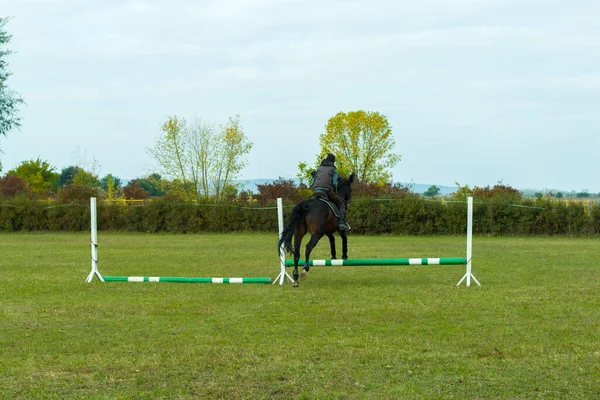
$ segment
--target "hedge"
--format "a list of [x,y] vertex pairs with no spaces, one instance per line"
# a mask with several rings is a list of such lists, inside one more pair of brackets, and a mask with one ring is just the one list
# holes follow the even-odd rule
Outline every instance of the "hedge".
[[[170,199],[159,199],[133,203],[98,201],[98,226],[100,230],[143,232],[167,232],[180,233],[253,231],[260,232],[277,232],[277,213],[275,202],[262,205],[232,201],[220,202],[189,203]],[[474,233],[492,235],[549,235],[600,236],[600,205],[592,202],[570,202],[551,200],[522,200],[517,204],[494,200],[474,200]],[[352,227],[351,233],[366,234],[437,235],[460,235],[466,231],[466,202],[429,200],[414,196],[393,199],[359,198],[353,200],[348,209],[347,218]],[[57,201],[36,201],[20,199],[0,201],[0,231],[86,231],[90,229],[89,205],[85,203],[61,203]],[[283,211],[286,219],[294,203],[287,202]]]

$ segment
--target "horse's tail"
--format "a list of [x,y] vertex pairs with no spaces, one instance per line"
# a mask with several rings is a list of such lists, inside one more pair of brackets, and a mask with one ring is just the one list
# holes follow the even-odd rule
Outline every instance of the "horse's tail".
[[278,250],[281,257],[282,245],[284,250],[293,255],[294,249],[292,243],[292,238],[294,234],[297,224],[302,223],[305,213],[306,209],[306,201],[297,204],[292,208],[289,220],[283,231],[280,236],[278,244]]

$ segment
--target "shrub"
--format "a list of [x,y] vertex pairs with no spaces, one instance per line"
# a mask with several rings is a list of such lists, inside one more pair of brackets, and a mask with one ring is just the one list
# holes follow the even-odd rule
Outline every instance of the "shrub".
[[29,198],[30,194],[28,189],[27,184],[25,179],[12,174],[8,174],[0,180],[0,198],[8,199],[13,198],[18,195],[24,195]]
[[390,183],[382,184],[355,181],[352,185],[353,198],[365,197],[368,198],[403,198],[410,195],[410,188],[401,186],[399,183],[393,184]]
[[280,197],[284,199],[288,202],[296,203],[306,199],[305,194],[307,192],[301,192],[302,190],[306,190],[306,186],[302,184],[298,187],[293,180],[287,180],[281,177],[279,179],[271,183],[261,185],[257,185],[258,193],[257,197],[260,204],[263,205],[271,203]]
[[127,186],[123,187],[123,193],[126,199],[141,200],[149,198],[150,193],[142,188],[142,186],[136,181],[131,181]]
[[522,193],[518,190],[510,186],[501,184],[496,184],[491,189],[489,185],[483,188],[475,187],[472,192],[472,196],[476,199],[494,199],[506,201],[519,201],[522,197]]
[[[151,232],[170,232],[185,233],[251,231],[277,233],[277,214],[274,207],[264,207],[256,203],[242,203],[238,200],[187,202],[175,197],[163,197],[140,204],[129,204],[125,202],[98,202],[98,217],[99,229]],[[590,202],[567,202],[550,199],[524,199],[517,203],[509,203],[494,199],[476,201],[474,209],[474,233],[493,235],[551,235],[600,236],[600,205]],[[376,234],[435,235],[440,234],[465,235],[467,203],[462,201],[450,202],[429,201],[415,195],[408,195],[402,198],[390,198],[358,197],[349,205],[347,218],[352,227],[351,234]],[[61,202],[69,205],[61,207],[47,206],[53,202],[33,201],[22,195],[0,201],[0,230],[16,231],[21,230],[81,231],[89,229],[89,200],[92,188],[72,185],[62,191],[59,196]],[[284,207],[284,218],[288,217],[291,207]]]
[[76,184],[74,183],[63,188],[58,194],[58,198],[61,203],[77,203],[82,204],[89,203],[91,197],[95,197],[100,198],[100,190],[96,187],[91,187],[85,184]]

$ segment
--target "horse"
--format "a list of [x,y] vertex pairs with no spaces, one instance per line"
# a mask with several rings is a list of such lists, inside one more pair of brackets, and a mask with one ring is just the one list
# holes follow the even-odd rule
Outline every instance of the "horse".
[[[293,286],[298,287],[298,277],[305,278],[310,268],[308,260],[311,252],[325,234],[329,239],[331,255],[332,259],[336,259],[336,249],[334,233],[338,230],[339,219],[333,212],[330,206],[323,201],[318,199],[318,190],[313,198],[299,203],[292,208],[289,220],[280,237],[278,244],[279,255],[283,249],[294,256]],[[347,179],[338,178],[338,194],[345,204],[347,210],[353,192],[351,186],[356,176],[352,172]],[[305,261],[301,276],[298,272],[301,242],[307,231],[312,235],[306,246],[305,253]],[[347,237],[345,231],[339,231],[342,241],[342,259],[347,259]],[[294,237],[294,245],[292,246],[292,237]]]

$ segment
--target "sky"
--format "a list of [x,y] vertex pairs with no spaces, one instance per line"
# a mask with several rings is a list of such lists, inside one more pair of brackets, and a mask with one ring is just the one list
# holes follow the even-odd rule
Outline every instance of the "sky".
[[253,145],[240,179],[294,178],[300,161],[313,162],[319,151],[319,136],[330,118],[340,111],[376,111],[388,117],[402,161],[392,169],[393,181],[443,185],[493,186],[499,182],[518,188],[600,191],[600,0],[377,0],[359,1],[313,0],[0,0],[0,17],[12,16],[5,29],[12,34],[8,87],[22,95],[27,104],[21,108],[22,128],[0,137],[0,156],[5,172],[25,160],[42,158],[58,169],[80,164],[102,176],[111,173],[126,181],[158,171],[150,152],[160,134],[160,126],[170,114],[219,125],[238,113],[247,138]]

